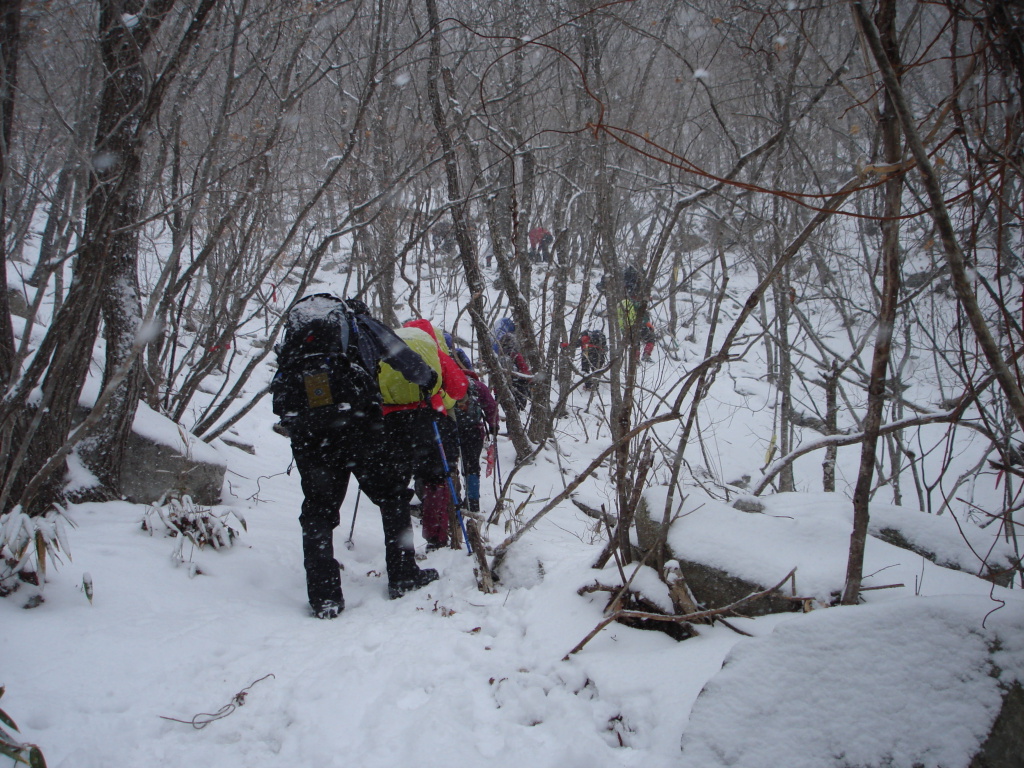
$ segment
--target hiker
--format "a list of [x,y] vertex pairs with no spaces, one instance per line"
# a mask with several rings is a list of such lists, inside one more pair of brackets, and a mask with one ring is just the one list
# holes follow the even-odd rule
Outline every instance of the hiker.
[[638,269],[632,265],[627,265],[623,270],[622,281],[624,294],[628,297],[638,300],[642,294],[642,275]]
[[439,375],[385,326],[331,294],[315,294],[298,300],[287,313],[284,342],[277,347],[278,369],[271,384],[273,408],[289,437],[304,496],[300,517],[308,599],[313,615],[322,619],[335,619],[344,608],[339,565],[334,556],[333,533],[340,521],[339,512],[352,473],[368,498],[380,508],[384,532],[389,597],[394,598],[438,579],[437,571],[416,566],[407,485],[391,460],[393,450],[387,438],[375,372],[381,364],[400,372],[415,388],[436,388]]
[[641,362],[646,364],[652,361],[651,357],[657,338],[653,323],[648,312],[641,309],[646,302],[631,298],[625,298],[618,305],[618,320],[625,344],[632,349],[635,357]]
[[[648,304],[650,299],[645,290],[644,274],[632,264],[624,267],[620,278],[623,298],[619,301],[616,310],[618,325],[622,333],[625,346],[632,349],[635,356],[640,362],[649,363],[657,338],[649,313],[640,309]],[[598,289],[606,293],[612,290],[612,274],[606,274],[597,285]],[[609,311],[615,293],[608,293]]]
[[[627,297],[639,300],[642,294],[643,280],[643,276],[636,266],[630,265],[626,265],[623,269],[620,277],[623,294]],[[606,273],[596,285],[597,290],[604,293],[612,292],[612,282],[614,276],[610,273]]]
[[532,373],[525,358],[519,350],[517,338],[513,335],[506,335],[502,340],[500,346],[503,361],[506,367],[507,374],[510,378],[513,398],[519,411],[524,410],[529,401],[530,387],[532,379]]
[[423,518],[428,551],[446,546],[450,534],[452,545],[458,546],[454,521],[455,503],[450,488],[461,498],[462,490],[458,470],[459,458],[461,453],[457,423],[454,411],[457,400],[465,394],[457,374],[463,369],[454,358],[453,351],[445,336],[428,319],[409,320],[404,326],[418,328],[431,336],[437,345],[443,371],[448,368],[449,362],[454,364],[457,370],[443,376],[440,394],[446,417],[435,419],[451,477],[451,486],[447,481],[447,474],[441,482],[424,483],[424,494],[433,494],[437,501],[433,508],[425,504]]
[[[510,318],[506,317],[501,319],[495,327],[493,347],[509,378],[511,386],[511,393],[518,410],[523,410],[529,401],[530,387],[533,377],[531,370],[520,350],[514,321]],[[496,388],[501,382],[500,376],[492,376],[492,386]]]
[[[603,331],[599,329],[584,330],[579,337],[578,344],[581,350],[581,366],[584,377],[603,368],[606,364],[607,356],[607,340]],[[591,378],[587,378],[583,385],[585,389],[589,390],[597,388],[597,382]]]
[[515,322],[510,317],[502,317],[496,324],[493,331],[493,337],[492,348],[496,354],[501,354],[501,341],[507,335],[514,335],[516,330]]
[[529,246],[529,256],[532,263],[549,263],[551,258],[550,249],[554,242],[554,236],[545,228],[539,226],[530,230],[528,234]]
[[430,231],[430,237],[433,250],[440,253],[444,256],[450,256],[454,254],[456,245],[454,226],[450,222],[442,221],[435,224]]
[[446,447],[446,458],[451,450],[451,462],[458,458],[457,426],[448,416],[445,397],[451,405],[465,394],[468,384],[459,367],[440,346],[432,325],[428,320],[413,320],[395,332],[438,376],[432,387],[423,390],[400,371],[385,363],[381,365],[378,379],[382,395],[386,440],[397,448],[392,462],[405,488],[413,478],[423,481],[422,532],[430,551],[447,545],[449,532],[448,506],[450,498],[443,464],[434,429],[435,423]]
[[[499,425],[499,409],[493,395],[476,372],[464,351],[453,347],[453,357],[463,370],[469,383],[466,395],[456,403],[454,411],[457,423],[463,473],[466,483],[467,506],[471,513],[480,512],[480,458],[486,441],[496,439]],[[451,337],[446,334],[446,340],[451,347]]]

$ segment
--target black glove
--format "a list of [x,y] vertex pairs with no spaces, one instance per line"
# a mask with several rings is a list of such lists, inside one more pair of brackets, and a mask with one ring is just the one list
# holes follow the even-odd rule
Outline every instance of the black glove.
[[426,403],[430,405],[432,399],[431,388],[420,386],[420,392],[421,400]]
[[430,371],[431,376],[428,382],[424,388],[429,392],[432,392],[437,384],[439,379],[437,372],[431,368]]

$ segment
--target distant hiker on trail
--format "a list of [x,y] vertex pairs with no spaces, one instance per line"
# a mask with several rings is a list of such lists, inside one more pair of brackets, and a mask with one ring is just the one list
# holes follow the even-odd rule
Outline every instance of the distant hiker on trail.
[[[631,349],[638,360],[644,363],[651,363],[651,356],[657,340],[657,335],[649,314],[646,310],[641,311],[641,307],[649,304],[650,297],[646,294],[643,273],[633,265],[624,266],[620,279],[623,297],[615,308],[618,325],[622,333],[624,345]],[[609,292],[613,289],[612,274],[606,274],[597,285],[598,289],[608,295],[609,311],[616,294]]]
[[434,251],[438,252],[445,256],[450,256],[454,254],[456,243],[454,227],[450,222],[442,221],[436,224],[431,228],[430,233],[431,243]]
[[[459,363],[467,377],[469,385],[466,395],[456,403],[454,411],[457,421],[463,472],[466,482],[466,492],[469,511],[475,513],[480,512],[480,458],[487,440],[496,438],[499,425],[499,411],[498,406],[490,390],[479,377],[462,349],[453,348],[453,357]],[[450,336],[446,334],[446,338],[451,346]]]
[[[634,265],[628,265],[623,268],[621,276],[621,285],[624,297],[639,300],[643,294],[643,278],[641,273]],[[603,293],[609,293],[612,289],[613,274],[605,274],[597,284],[597,289]]]
[[435,420],[446,447],[446,457],[451,450],[450,462],[454,463],[458,456],[457,426],[447,414],[446,399],[450,405],[465,395],[468,382],[456,363],[440,347],[432,325],[428,320],[413,320],[395,332],[438,376],[431,387],[424,389],[408,379],[403,373],[386,364],[381,364],[378,379],[384,403],[383,408],[387,441],[395,448],[392,462],[405,488],[413,477],[424,482],[422,530],[429,551],[447,545],[450,526],[448,512],[449,496],[444,469],[434,431]]
[[[493,347],[505,369],[511,383],[512,394],[516,405],[519,410],[523,410],[529,401],[530,386],[533,376],[528,364],[520,350],[514,322],[510,318],[506,317],[501,319],[495,327]],[[492,386],[496,389],[500,384],[499,376],[492,376]]]
[[436,388],[440,376],[388,328],[331,294],[317,294],[298,300],[287,313],[284,340],[278,348],[278,370],[271,384],[273,409],[289,436],[304,495],[300,517],[308,599],[314,616],[325,620],[337,617],[344,607],[339,564],[334,556],[333,532],[337,525],[350,474],[354,474],[367,497],[380,508],[384,531],[389,597],[396,598],[439,577],[435,569],[420,569],[415,562],[409,506],[411,495],[392,461],[393,445],[387,438],[376,374],[379,365],[397,371],[418,390]]
[[[581,367],[585,376],[602,368],[606,365],[607,357],[607,340],[603,331],[599,329],[584,330],[579,337],[578,344],[581,350]],[[585,389],[589,390],[597,388],[597,382],[593,379],[587,379],[584,384]]]
[[548,230],[540,226],[530,229],[528,234],[529,246],[529,257],[532,263],[549,263],[551,259],[551,248],[554,242],[554,237]]
[[653,323],[648,312],[640,310],[644,302],[631,298],[624,298],[618,306],[618,323],[623,335],[624,342],[633,352],[636,358],[643,363],[651,363],[651,357],[657,338]]

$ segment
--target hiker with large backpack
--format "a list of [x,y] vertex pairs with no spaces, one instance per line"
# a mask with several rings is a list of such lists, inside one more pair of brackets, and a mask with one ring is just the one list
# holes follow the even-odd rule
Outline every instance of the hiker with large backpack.
[[[496,440],[499,423],[499,411],[494,396],[475,371],[469,358],[461,349],[453,348],[453,357],[460,365],[468,380],[469,385],[465,396],[455,404],[454,410],[458,431],[463,473],[466,483],[466,500],[470,512],[476,513],[480,511],[480,458],[487,439]],[[450,338],[446,333],[446,339],[451,347]]]
[[[495,327],[493,335],[493,347],[511,385],[511,393],[518,410],[524,410],[529,401],[530,390],[533,379],[533,374],[520,348],[514,321],[510,318],[506,317],[501,319]],[[501,385],[501,376],[492,373],[491,380],[492,387],[496,388]]]
[[334,556],[333,537],[350,475],[356,476],[361,490],[380,508],[385,536],[385,555],[390,597],[394,598],[437,579],[435,569],[420,569],[415,562],[409,502],[412,494],[391,460],[394,450],[387,440],[376,373],[382,364],[400,372],[415,388],[434,389],[439,375],[389,329],[364,313],[358,313],[336,295],[317,294],[298,300],[287,313],[284,340],[278,347],[278,370],[271,384],[273,408],[289,437],[304,496],[300,518],[309,604],[316,618],[334,619],[344,608],[339,565]]
[[647,302],[639,299],[625,298],[618,304],[618,321],[626,346],[631,349],[634,356],[638,361],[646,364],[652,361],[651,356],[656,344],[658,337],[649,313],[643,309]]
[[582,364],[582,372],[587,378],[583,387],[588,390],[596,388],[597,384],[595,380],[589,377],[590,374],[605,367],[607,360],[607,340],[603,331],[599,329],[587,330],[583,331],[579,337],[578,344],[581,350]]
[[436,424],[447,456],[451,456],[453,461],[459,454],[455,422],[448,416],[448,408],[465,395],[468,382],[458,366],[440,345],[432,324],[426,320],[413,320],[395,332],[437,375],[437,380],[429,390],[424,392],[401,372],[386,364],[381,366],[378,378],[383,400],[384,422],[388,441],[397,447],[393,462],[397,473],[406,487],[413,478],[423,482],[422,532],[429,550],[447,546],[450,526],[448,510],[450,499],[446,473],[434,430]]

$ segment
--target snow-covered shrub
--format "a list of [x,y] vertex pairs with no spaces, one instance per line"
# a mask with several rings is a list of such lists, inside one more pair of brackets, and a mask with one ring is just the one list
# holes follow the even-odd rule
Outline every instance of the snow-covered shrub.
[[228,523],[230,517],[236,518],[243,530],[247,529],[245,520],[237,510],[232,509],[216,512],[211,508],[195,504],[189,495],[182,495],[148,507],[142,521],[142,528],[151,534],[159,528],[163,529],[166,536],[179,539],[173,557],[179,563],[185,563],[184,545],[187,540],[200,550],[208,546],[218,550],[231,546],[240,533]]
[[59,562],[61,552],[67,554],[70,560],[70,549],[66,533],[65,522],[71,523],[62,507],[56,506],[42,516],[28,516],[17,507],[0,517],[0,596],[5,596],[15,591],[22,582],[33,584],[42,587],[44,583],[48,561]]
[[[35,768],[45,768],[46,764],[42,753],[36,745],[21,742],[14,737],[11,731],[18,732],[18,728],[14,722],[3,709],[0,709],[0,756],[8,757],[16,764],[20,763]],[[0,698],[2,698],[5,691],[4,687],[0,686]]]

